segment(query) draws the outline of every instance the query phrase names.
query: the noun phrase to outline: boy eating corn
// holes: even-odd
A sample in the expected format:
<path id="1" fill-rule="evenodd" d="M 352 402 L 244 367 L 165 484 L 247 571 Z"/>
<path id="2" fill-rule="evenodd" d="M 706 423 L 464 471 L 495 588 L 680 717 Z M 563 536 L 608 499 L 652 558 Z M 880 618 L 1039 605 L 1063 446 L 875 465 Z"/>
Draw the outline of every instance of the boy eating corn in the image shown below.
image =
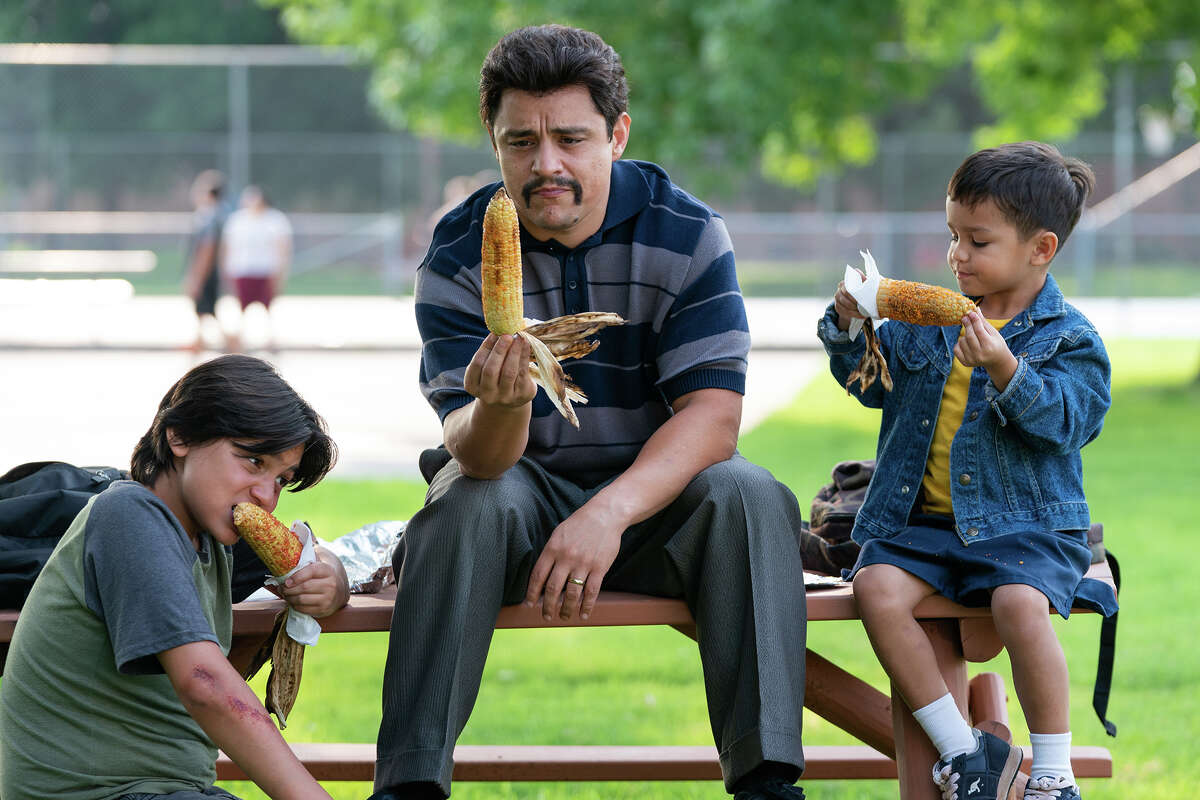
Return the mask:
<path id="1" fill-rule="evenodd" d="M 1047 610 L 1066 616 L 1077 602 L 1112 615 L 1117 603 L 1108 586 L 1083 577 L 1091 561 L 1085 535 L 1091 521 L 1082 487 L 1080 449 L 1097 436 L 1110 403 L 1110 366 L 1102 340 L 1089 321 L 1065 301 L 1048 267 L 1079 218 L 1095 180 L 1089 166 L 1039 142 L 1023 142 L 980 151 L 967 158 L 949 181 L 945 208 L 950 235 L 948 262 L 961 290 L 978 308 L 932 326 L 892 319 L 880 327 L 877 341 L 895 384 L 890 392 L 879 384 L 849 389 L 865 406 L 883 408 L 876 469 L 852 535 L 863 546 L 852 574 L 859 612 L 878 658 L 938 751 L 932 777 L 945 798 L 1005 798 L 1017 776 L 1021 749 L 967 725 L 940 675 L 933 650 L 912 613 L 918 603 L 935 592 L 967 606 L 990 605 L 998 632 L 1010 654 L 1016 691 L 1031 732 L 1033 763 L 1025 799 L 1080 797 L 1071 769 L 1067 665 Z M 863 317 L 846 287 L 841 285 L 818 328 L 835 376 L 844 384 L 864 351 L 863 339 L 852 341 L 847 333 L 853 319 Z"/>

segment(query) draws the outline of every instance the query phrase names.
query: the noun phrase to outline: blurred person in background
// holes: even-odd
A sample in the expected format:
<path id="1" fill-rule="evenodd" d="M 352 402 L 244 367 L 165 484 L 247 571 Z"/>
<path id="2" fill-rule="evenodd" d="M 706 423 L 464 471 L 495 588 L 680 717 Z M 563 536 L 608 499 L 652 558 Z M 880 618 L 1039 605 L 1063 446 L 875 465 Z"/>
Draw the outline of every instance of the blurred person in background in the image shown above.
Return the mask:
<path id="1" fill-rule="evenodd" d="M 242 191 L 239 209 L 228 217 L 221 243 L 221 263 L 224 276 L 232 284 L 243 313 L 240 332 L 229 337 L 229 350 L 241 349 L 241 339 L 245 326 L 245 312 L 251 304 L 260 303 L 267 312 L 267 346 L 274 350 L 275 344 L 270 325 L 270 307 L 273 300 L 282 290 L 292 258 L 292 228 L 286 214 L 272 206 L 260 186 L 249 185 Z"/>
<path id="2" fill-rule="evenodd" d="M 193 300 L 197 321 L 196 337 L 190 348 L 194 352 L 201 352 L 206 348 L 205 327 L 214 327 L 223 335 L 215 313 L 216 303 L 220 293 L 220 272 L 218 262 L 222 232 L 228 213 L 222 201 L 226 180 L 222 173 L 213 168 L 200 173 L 193 182 L 190 195 L 194 210 L 187 251 L 187 262 L 184 280 L 184 292 Z"/>

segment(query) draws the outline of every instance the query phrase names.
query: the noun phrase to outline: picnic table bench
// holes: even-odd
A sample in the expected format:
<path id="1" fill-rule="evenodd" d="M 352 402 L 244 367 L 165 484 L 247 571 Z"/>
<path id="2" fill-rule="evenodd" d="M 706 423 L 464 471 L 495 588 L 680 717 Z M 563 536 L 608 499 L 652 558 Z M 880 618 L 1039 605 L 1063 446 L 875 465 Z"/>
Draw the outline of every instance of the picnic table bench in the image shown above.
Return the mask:
<path id="1" fill-rule="evenodd" d="M 938 755 L 893 686 L 890 697 L 810 649 L 807 653 L 805 706 L 864 744 L 855 746 L 805 746 L 804 782 L 825 779 L 897 779 L 902 800 L 937 800 L 937 790 L 928 775 Z M 453 778 L 458 781 L 720 780 L 721 774 L 714 746 L 605 746 L 457 745 Z M 972 725 L 1009 737 L 1006 687 L 1000 674 L 984 672 L 968 680 L 967 662 L 987 662 L 1003 649 L 987 609 L 969 609 L 938 596 L 927 598 L 915 611 L 934 648 L 945 683 Z M 544 621 L 538 607 L 506 606 L 497 617 L 497 629 L 631 625 L 669 625 L 695 639 L 695 624 L 683 600 L 602 590 L 590 620 Z M 374 773 L 375 743 L 302 743 L 290 745 L 315 778 L 321 781 L 371 781 Z M 353 594 L 347 606 L 320 621 L 324 633 L 386 631 L 390 626 L 395 594 L 394 585 L 376 594 Z M 282 600 L 245 602 L 234 606 L 234 643 L 229 657 L 235 662 L 249 656 L 270 633 Z M 807 594 L 808 623 L 858 619 L 850 585 L 810 588 Z M 1072 747 L 1072 767 L 1077 778 L 1112 777 L 1110 751 L 1097 745 Z M 0 668 L 19 612 L 0 610 Z M 222 753 L 216 766 L 219 780 L 245 779 L 245 774 Z M 1107 563 L 1093 564 L 1087 576 L 1114 584 Z M 1023 769 L 1027 773 L 1031 755 L 1026 747 Z"/>

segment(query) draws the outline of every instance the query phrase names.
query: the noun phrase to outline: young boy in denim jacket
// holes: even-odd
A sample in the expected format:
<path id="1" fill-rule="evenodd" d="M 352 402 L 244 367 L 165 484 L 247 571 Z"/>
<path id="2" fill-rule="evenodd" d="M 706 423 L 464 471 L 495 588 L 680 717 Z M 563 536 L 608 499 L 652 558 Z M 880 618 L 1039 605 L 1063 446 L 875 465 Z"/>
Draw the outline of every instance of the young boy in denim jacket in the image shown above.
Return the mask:
<path id="1" fill-rule="evenodd" d="M 1005 798 L 1016 777 L 1022 751 L 994 736 L 968 727 L 941 677 L 932 648 L 912 614 L 916 604 L 935 592 L 967 606 L 991 605 L 997 631 L 1010 654 L 1015 687 L 1031 733 L 1034 763 L 1024 798 L 1079 798 L 1070 762 L 1068 669 L 1047 608 L 1066 616 L 1077 601 L 1111 615 L 1117 606 L 1108 586 L 1083 577 L 1091 561 L 1085 535 L 1091 521 L 1082 488 L 1080 448 L 1097 436 L 1110 403 L 1110 363 L 1093 324 L 1065 301 L 1048 267 L 1078 220 L 1095 178 L 1087 165 L 1042 143 L 1026 142 L 979 151 L 966 159 L 949 181 L 946 204 L 950 241 L 947 260 L 962 292 L 978 304 L 957 326 L 925 327 L 889 320 L 876 333 L 895 385 L 888 393 L 878 381 L 863 391 L 850 389 L 864 405 L 883 409 L 876 470 L 853 531 L 863 549 L 851 573 L 859 612 L 876 654 L 941 756 L 932 773 L 945 798 Z M 849 340 L 850 320 L 864 316 L 842 285 L 818 327 L 835 376 L 843 385 L 864 351 L 863 337 Z"/>

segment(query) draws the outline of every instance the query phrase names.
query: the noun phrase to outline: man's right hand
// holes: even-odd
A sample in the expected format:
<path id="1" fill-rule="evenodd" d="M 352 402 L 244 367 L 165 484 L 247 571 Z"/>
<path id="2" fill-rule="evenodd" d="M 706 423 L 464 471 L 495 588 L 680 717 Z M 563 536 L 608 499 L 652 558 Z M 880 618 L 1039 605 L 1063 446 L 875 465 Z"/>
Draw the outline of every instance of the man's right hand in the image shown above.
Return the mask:
<path id="1" fill-rule="evenodd" d="M 489 479 L 498 477 L 521 457 L 527 443 L 532 404 L 537 388 L 530 374 L 530 344 L 519 336 L 489 334 L 468 365 L 464 377 L 464 388 L 476 400 L 446 416 L 443 427 L 445 445 L 460 465 L 464 474 L 474 478 Z"/>
<path id="2" fill-rule="evenodd" d="M 508 408 L 516 408 L 531 402 L 535 395 L 537 387 L 530 374 L 529 365 L 531 358 L 530 344 L 523 338 L 513 335 L 503 335 L 489 334 L 475 354 L 465 372 L 464 385 L 467 392 L 486 405 Z"/>

